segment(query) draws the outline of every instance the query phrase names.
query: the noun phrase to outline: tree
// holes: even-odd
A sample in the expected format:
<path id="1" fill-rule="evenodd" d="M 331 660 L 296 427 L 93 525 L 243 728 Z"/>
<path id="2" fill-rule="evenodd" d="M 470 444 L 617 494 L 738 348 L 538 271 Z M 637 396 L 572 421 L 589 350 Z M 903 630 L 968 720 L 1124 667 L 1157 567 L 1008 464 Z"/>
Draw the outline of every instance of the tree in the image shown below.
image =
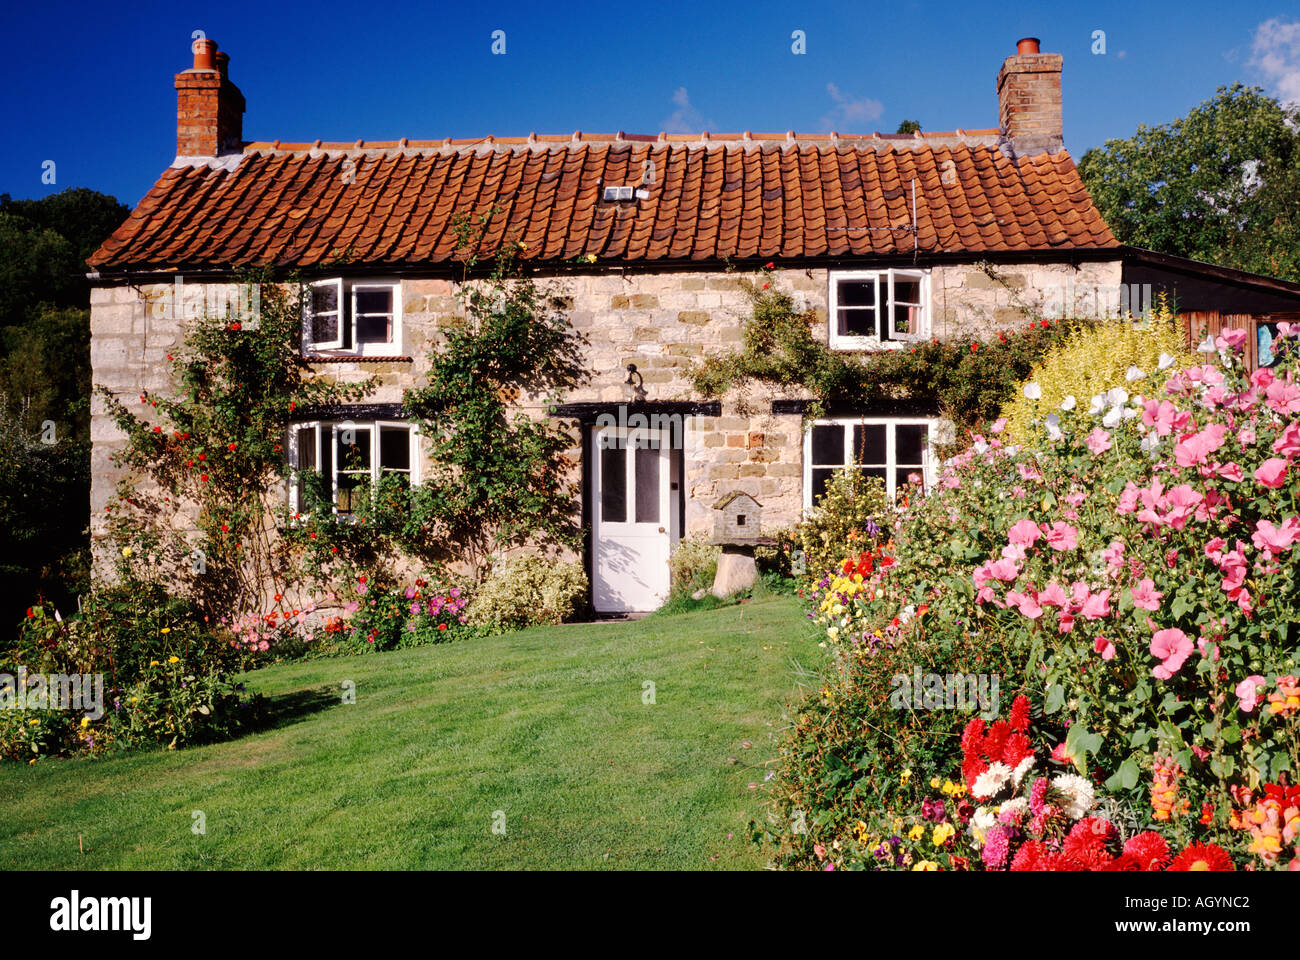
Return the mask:
<path id="1" fill-rule="evenodd" d="M 918 133 L 922 130 L 919 122 L 912 120 L 905 119 L 900 124 L 896 132 L 901 134 Z"/>
<path id="2" fill-rule="evenodd" d="M 1101 214 L 1121 242 L 1166 253 L 1292 280 L 1300 278 L 1300 111 L 1283 106 L 1257 88 L 1234 84 L 1172 123 L 1152 127 L 1141 124 L 1133 138 L 1108 140 L 1104 148 L 1089 149 L 1080 160 L 1079 172 Z"/>

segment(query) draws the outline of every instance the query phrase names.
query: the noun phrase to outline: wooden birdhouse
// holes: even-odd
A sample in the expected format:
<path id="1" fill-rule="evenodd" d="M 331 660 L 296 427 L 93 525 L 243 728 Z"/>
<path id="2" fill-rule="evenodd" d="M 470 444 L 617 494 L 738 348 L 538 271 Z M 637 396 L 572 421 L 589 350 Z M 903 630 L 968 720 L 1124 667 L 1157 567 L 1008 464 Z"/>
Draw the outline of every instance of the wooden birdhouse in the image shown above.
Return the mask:
<path id="1" fill-rule="evenodd" d="M 762 506 L 753 496 L 741 491 L 733 491 L 720 499 L 714 506 L 714 542 L 738 542 L 752 541 L 760 536 Z"/>

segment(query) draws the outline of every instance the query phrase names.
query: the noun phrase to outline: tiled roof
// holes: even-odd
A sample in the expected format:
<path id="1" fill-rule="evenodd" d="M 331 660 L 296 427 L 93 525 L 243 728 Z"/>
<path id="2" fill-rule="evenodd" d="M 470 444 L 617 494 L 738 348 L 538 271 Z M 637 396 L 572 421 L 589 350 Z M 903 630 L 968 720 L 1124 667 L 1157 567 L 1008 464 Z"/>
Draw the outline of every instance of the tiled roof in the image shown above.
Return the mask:
<path id="1" fill-rule="evenodd" d="M 160 269 L 222 269 L 261 265 L 315 267 L 345 258 L 354 263 L 394 267 L 434 263 L 458 257 L 453 217 L 499 209 L 478 253 L 489 254 L 507 237 L 522 241 L 527 260 L 559 261 L 590 257 L 608 263 L 764 258 L 879 256 L 897 253 L 1006 252 L 1117 248 L 1066 152 L 1014 158 L 998 147 L 997 130 L 946 134 L 806 137 L 702 136 L 535 137 L 503 140 L 330 144 L 252 143 L 240 155 L 209 161 L 180 159 L 164 173 L 127 220 L 88 261 L 102 272 Z M 649 195 L 633 201 L 604 201 L 601 186 L 634 185 Z M 912 235 L 912 180 L 916 181 L 916 237 Z M 642 185 L 649 161 L 653 161 L 653 183 Z"/>

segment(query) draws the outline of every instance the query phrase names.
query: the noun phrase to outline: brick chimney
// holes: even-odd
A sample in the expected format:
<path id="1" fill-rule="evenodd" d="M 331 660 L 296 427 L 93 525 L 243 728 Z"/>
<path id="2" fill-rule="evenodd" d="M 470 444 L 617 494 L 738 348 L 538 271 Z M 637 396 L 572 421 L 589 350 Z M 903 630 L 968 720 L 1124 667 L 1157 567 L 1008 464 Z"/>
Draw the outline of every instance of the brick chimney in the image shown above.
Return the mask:
<path id="1" fill-rule="evenodd" d="M 177 155 L 184 157 L 214 157 L 242 150 L 242 116 L 245 110 L 245 98 L 227 76 L 229 55 L 218 52 L 216 42 L 201 38 L 193 43 L 194 66 L 174 76 L 178 95 L 177 132 Z"/>
<path id="2" fill-rule="evenodd" d="M 1063 59 L 1061 55 L 1040 53 L 1038 38 L 1025 38 L 1018 41 L 1016 55 L 1007 58 L 998 73 L 997 84 L 1000 129 L 1003 137 L 1010 141 L 1012 151 L 1018 155 L 1057 151 L 1063 148 L 1061 81 Z"/>

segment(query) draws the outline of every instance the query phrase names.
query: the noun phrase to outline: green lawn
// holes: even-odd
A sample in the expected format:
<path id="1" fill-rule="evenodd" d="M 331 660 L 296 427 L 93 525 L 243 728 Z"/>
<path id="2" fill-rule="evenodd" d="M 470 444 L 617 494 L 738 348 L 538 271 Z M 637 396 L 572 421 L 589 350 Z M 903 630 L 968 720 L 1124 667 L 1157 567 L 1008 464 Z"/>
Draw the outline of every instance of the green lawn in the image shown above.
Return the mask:
<path id="1" fill-rule="evenodd" d="M 816 667 L 823 653 L 794 599 L 769 599 L 704 612 L 658 616 L 631 623 L 569 625 L 378 655 L 280 665 L 248 675 L 249 688 L 268 694 L 281 718 L 276 727 L 241 740 L 175 752 L 158 751 L 106 759 L 0 764 L 0 868 L 328 869 L 371 868 L 761 868 L 764 858 L 746 841 L 746 822 L 761 811 L 762 783 L 785 701 L 796 693 L 798 667 Z M 356 705 L 341 704 L 341 684 L 356 682 Z M 198 809 L 206 814 L 206 835 L 193 834 L 191 815 Z M 654 682 L 656 704 L 643 704 L 643 682 Z M 504 813 L 505 836 L 492 833 L 494 811 Z"/>

